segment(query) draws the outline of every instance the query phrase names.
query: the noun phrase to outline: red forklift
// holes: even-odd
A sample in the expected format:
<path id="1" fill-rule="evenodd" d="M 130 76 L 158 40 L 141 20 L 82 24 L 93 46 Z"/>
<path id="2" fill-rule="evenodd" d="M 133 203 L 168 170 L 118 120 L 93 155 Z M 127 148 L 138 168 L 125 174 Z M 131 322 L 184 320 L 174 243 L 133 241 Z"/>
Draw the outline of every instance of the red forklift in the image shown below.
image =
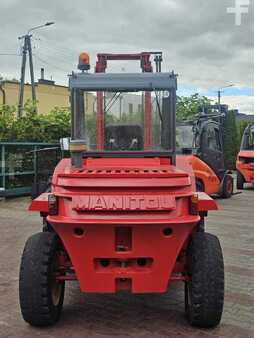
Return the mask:
<path id="1" fill-rule="evenodd" d="M 254 123 L 250 123 L 246 128 L 243 135 L 242 140 L 241 148 L 237 158 L 236 164 L 237 172 L 237 188 L 240 189 L 244 189 L 244 185 L 245 183 L 249 183 L 254 184 Z"/>
<path id="2" fill-rule="evenodd" d="M 202 113 L 196 120 L 177 123 L 177 160 L 183 156 L 191 162 L 196 179 L 196 186 L 198 191 L 202 191 L 210 195 L 215 195 L 226 199 L 232 197 L 234 193 L 234 182 L 231 171 L 227 170 L 225 166 L 224 151 L 224 144 L 223 135 L 225 134 L 224 125 L 225 116 L 216 110 L 210 113 Z M 208 108 L 213 108 L 213 106 L 209 106 Z"/>
<path id="3" fill-rule="evenodd" d="M 217 210 L 216 202 L 203 192 L 196 192 L 195 177 L 191 166 L 184 158 L 176 163 L 176 100 L 177 78 L 173 71 L 167 73 L 147 71 L 140 73 L 115 73 L 107 74 L 103 72 L 89 73 L 89 56 L 83 53 L 80 58 L 79 66 L 80 72 L 73 72 L 69 79 L 72 121 L 70 146 L 71 158 L 62 159 L 56 167 L 51 182 L 51 191 L 41 195 L 32 201 L 29 210 L 40 212 L 43 222 L 42 231 L 33 235 L 27 240 L 21 260 L 19 292 L 21 312 L 25 321 L 34 326 L 47 326 L 58 322 L 63 307 L 65 284 L 73 280 L 78 281 L 81 291 L 88 293 L 113 293 L 125 291 L 137 294 L 154 293 L 167 293 L 172 282 L 185 283 L 185 313 L 191 325 L 202 327 L 213 327 L 219 324 L 222 316 L 224 297 L 224 270 L 222 250 L 217 236 L 205 232 L 205 218 L 209 210 Z M 132 124 L 108 126 L 103 115 L 106 93 L 134 93 L 145 104 L 143 125 Z M 97 92 L 97 149 L 91 151 L 89 147 L 88 132 L 86 125 L 86 108 L 84 104 L 84 92 Z M 155 97 L 160 97 L 160 145 L 154 146 L 152 140 L 152 114 L 153 106 L 150 100 Z"/>

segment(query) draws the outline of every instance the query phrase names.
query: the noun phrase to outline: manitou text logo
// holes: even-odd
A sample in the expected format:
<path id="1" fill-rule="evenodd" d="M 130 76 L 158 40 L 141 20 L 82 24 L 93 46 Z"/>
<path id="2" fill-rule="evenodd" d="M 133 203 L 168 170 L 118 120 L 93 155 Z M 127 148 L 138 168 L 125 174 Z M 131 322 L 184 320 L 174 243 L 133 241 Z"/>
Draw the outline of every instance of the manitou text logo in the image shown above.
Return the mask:
<path id="1" fill-rule="evenodd" d="M 227 13 L 236 15 L 235 16 L 235 25 L 240 26 L 242 22 L 242 14 L 247 14 L 249 11 L 250 0 L 235 0 L 235 7 L 231 7 L 227 8 Z"/>
<path id="2" fill-rule="evenodd" d="M 175 200 L 173 197 L 161 195 L 153 196 L 134 195 L 122 196 L 103 196 L 94 195 L 90 196 L 77 196 L 73 197 L 72 204 L 73 209 L 79 212 L 86 211 L 134 211 L 165 210 L 171 210 L 175 209 Z"/>

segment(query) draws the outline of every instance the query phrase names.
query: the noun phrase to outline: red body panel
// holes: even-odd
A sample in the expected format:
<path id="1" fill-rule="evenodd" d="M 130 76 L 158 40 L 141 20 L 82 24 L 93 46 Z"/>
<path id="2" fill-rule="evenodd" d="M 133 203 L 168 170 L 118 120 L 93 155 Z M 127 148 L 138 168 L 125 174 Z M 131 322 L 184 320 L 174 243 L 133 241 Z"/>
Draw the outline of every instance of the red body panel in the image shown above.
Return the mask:
<path id="1" fill-rule="evenodd" d="M 29 211 L 37 211 L 42 212 L 47 214 L 49 212 L 48 205 L 48 197 L 49 193 L 43 193 L 35 199 L 33 200 L 29 207 Z"/>
<path id="2" fill-rule="evenodd" d="M 203 192 L 198 192 L 198 199 L 199 201 L 198 205 L 198 209 L 200 212 L 212 210 L 218 210 L 218 207 L 214 200 L 205 193 Z"/>
<path id="3" fill-rule="evenodd" d="M 134 293 L 163 292 L 167 290 L 168 282 L 174 268 L 176 259 L 197 221 L 197 217 L 192 218 L 192 224 L 189 219 L 187 224 L 171 224 L 170 226 L 173 231 L 172 236 L 167 237 L 162 233 L 165 226 L 159 223 L 147 224 L 144 220 L 144 224 L 135 225 L 130 221 L 132 232 L 132 246 L 130 250 L 122 252 L 117 252 L 115 248 L 115 238 L 116 228 L 121 225 L 103 224 L 82 224 L 81 226 L 84 230 L 84 234 L 81 238 L 74 234 L 75 224 L 56 224 L 50 216 L 49 220 L 59 234 L 69 254 L 75 270 L 78 279 L 80 283 L 80 287 L 83 292 L 95 292 L 112 293 L 119 290 L 118 279 L 126 279 L 130 281 L 129 290 Z M 146 267 L 141 267 L 137 265 L 137 258 L 146 258 L 152 262 Z M 106 267 L 100 266 L 98 262 L 101 259 L 110 259 L 110 265 Z"/>
<path id="4" fill-rule="evenodd" d="M 52 181 L 52 193 L 58 197 L 59 207 L 58 214 L 53 216 L 48 215 L 47 220 L 62 240 L 64 246 L 69 256 L 82 291 L 87 292 L 114 292 L 125 289 L 135 293 L 166 292 L 169 280 L 183 280 L 185 269 L 185 257 L 183 253 L 191 233 L 195 230 L 200 218 L 199 214 L 191 215 L 189 210 L 190 198 L 195 190 L 195 182 L 191 166 L 185 158 L 178 160 L 178 169 L 170 164 L 169 159 L 153 158 L 101 158 L 95 159 L 89 158 L 84 160 L 84 169 L 72 169 L 68 158 L 63 160 L 56 167 Z M 216 203 L 204 193 L 199 195 L 200 199 L 199 211 L 205 211 L 216 208 Z M 39 203 L 35 200 L 32 204 L 31 210 L 35 210 Z M 145 260 L 145 265 L 141 264 Z"/>
<path id="5" fill-rule="evenodd" d="M 238 155 L 236 166 L 237 170 L 243 175 L 246 182 L 254 184 L 254 150 L 241 150 Z M 244 159 L 253 159 L 253 162 L 249 163 L 244 163 Z"/>

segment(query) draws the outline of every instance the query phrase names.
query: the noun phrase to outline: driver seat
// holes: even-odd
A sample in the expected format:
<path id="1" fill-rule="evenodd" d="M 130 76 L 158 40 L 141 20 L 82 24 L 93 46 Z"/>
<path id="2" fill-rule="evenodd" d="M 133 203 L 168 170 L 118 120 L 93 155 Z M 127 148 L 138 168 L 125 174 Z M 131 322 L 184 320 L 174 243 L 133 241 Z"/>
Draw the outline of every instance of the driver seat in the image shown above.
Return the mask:
<path id="1" fill-rule="evenodd" d="M 112 124 L 105 128 L 105 150 L 120 151 L 124 150 L 127 151 L 138 151 L 144 149 L 143 134 L 143 129 L 141 125 L 135 124 L 124 124 L 118 125 Z"/>

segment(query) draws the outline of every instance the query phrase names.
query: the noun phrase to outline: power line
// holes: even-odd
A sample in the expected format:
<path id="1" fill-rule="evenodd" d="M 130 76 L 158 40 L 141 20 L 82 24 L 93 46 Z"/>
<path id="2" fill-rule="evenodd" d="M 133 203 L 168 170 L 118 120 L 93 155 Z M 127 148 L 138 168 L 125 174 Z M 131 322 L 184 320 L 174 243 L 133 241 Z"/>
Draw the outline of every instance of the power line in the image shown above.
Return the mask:
<path id="1" fill-rule="evenodd" d="M 58 62 L 63 63 L 69 63 L 73 64 L 74 62 L 74 58 L 68 57 L 66 57 L 62 55 L 52 54 L 55 52 L 53 51 L 52 53 L 52 49 L 47 48 L 43 48 L 42 53 L 41 50 L 39 55 L 43 54 L 41 55 L 44 57 L 49 57 L 50 54 L 50 59 L 53 59 Z"/>
<path id="2" fill-rule="evenodd" d="M 40 61 L 50 66 L 58 69 L 62 71 L 66 71 L 67 69 L 67 65 L 65 69 L 63 67 L 59 67 L 57 64 L 63 65 L 66 64 L 74 65 L 74 62 L 75 64 L 74 58 L 70 57 L 70 55 L 67 57 L 64 56 L 63 53 L 57 51 L 57 55 L 54 55 L 52 51 L 53 49 L 56 50 L 55 48 L 51 48 L 47 46 L 43 46 L 42 48 L 40 47 L 36 47 L 38 53 L 35 54 L 36 58 Z M 70 69 L 68 66 L 68 71 L 70 71 Z"/>
<path id="3" fill-rule="evenodd" d="M 54 40 L 53 42 L 51 39 L 50 43 L 51 41 L 54 45 L 54 47 L 58 49 L 59 50 L 60 50 L 65 53 L 67 52 L 67 49 L 66 48 L 62 46 L 62 44 L 60 45 L 58 41 Z M 46 41 L 45 40 L 43 36 L 36 34 L 36 35 L 42 43 Z M 48 42 L 48 39 L 47 40 Z"/>
<path id="4" fill-rule="evenodd" d="M 45 49 L 44 48 L 48 50 L 52 51 L 52 49 L 57 52 L 57 54 L 61 56 L 62 57 L 64 57 L 64 55 L 68 58 L 74 58 L 74 52 L 73 54 L 68 52 L 69 51 L 65 49 L 67 48 L 59 47 L 59 45 L 56 41 L 52 42 L 55 45 L 49 44 L 44 44 L 44 40 L 43 37 L 37 35 L 39 39 L 39 40 L 43 46 L 41 48 L 40 46 L 37 48 L 41 49 Z"/>
<path id="5" fill-rule="evenodd" d="M 66 72 L 67 70 L 58 66 L 57 66 L 54 64 L 43 59 L 36 54 L 34 54 L 35 58 L 44 64 L 57 69 L 61 71 Z"/>
<path id="6" fill-rule="evenodd" d="M 43 50 L 45 48 L 47 50 L 51 52 L 52 52 L 52 50 L 58 55 L 62 58 L 70 58 L 72 59 L 74 55 L 73 53 L 73 55 L 70 53 L 63 52 L 54 46 L 43 46 Z"/>
<path id="7" fill-rule="evenodd" d="M 20 56 L 18 57 L 22 56 L 20 54 L 8 53 L 0 53 L 0 56 Z"/>

